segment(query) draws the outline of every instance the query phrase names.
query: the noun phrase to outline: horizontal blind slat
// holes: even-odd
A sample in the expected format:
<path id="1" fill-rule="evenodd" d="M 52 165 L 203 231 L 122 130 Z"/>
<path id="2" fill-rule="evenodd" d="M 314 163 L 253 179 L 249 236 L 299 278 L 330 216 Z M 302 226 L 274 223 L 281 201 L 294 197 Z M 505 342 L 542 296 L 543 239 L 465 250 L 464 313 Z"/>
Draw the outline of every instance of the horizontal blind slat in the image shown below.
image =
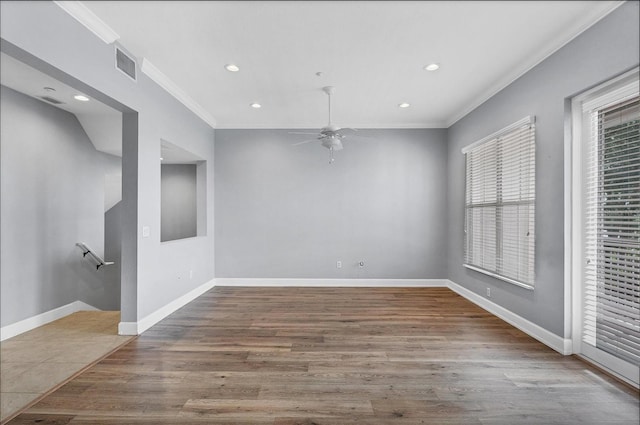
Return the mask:
<path id="1" fill-rule="evenodd" d="M 524 125 L 519 123 L 464 149 L 466 165 L 464 256 L 465 264 L 529 285 L 533 284 L 534 245 L 535 159 L 535 127 L 531 124 Z"/>
<path id="2" fill-rule="evenodd" d="M 586 161 L 583 169 L 585 189 L 584 208 L 584 252 L 589 261 L 584 268 L 583 341 L 627 361 L 640 361 L 640 99 L 637 95 L 637 82 L 583 104 L 585 121 L 588 126 L 590 135 L 585 146 Z M 615 101 L 615 96 L 622 96 L 620 101 Z"/>

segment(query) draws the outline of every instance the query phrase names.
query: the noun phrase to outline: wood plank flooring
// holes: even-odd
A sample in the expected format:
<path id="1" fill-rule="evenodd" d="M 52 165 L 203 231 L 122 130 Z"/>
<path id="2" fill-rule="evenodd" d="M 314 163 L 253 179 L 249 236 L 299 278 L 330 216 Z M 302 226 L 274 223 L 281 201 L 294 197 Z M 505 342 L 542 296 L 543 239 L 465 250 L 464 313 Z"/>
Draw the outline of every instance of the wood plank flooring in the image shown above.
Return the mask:
<path id="1" fill-rule="evenodd" d="M 10 424 L 238 424 L 301 425 L 466 424 L 563 424 L 639 424 L 639 394 L 578 360 L 557 353 L 445 288 L 243 288 L 217 287 L 170 316 L 14 419 Z"/>

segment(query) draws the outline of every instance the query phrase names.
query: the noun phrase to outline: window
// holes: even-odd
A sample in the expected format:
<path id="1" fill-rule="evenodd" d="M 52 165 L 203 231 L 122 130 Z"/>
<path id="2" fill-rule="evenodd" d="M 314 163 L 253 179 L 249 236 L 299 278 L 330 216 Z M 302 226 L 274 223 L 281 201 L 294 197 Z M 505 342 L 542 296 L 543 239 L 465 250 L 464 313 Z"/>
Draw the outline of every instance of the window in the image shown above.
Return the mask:
<path id="1" fill-rule="evenodd" d="M 581 227 L 573 229 L 579 236 L 577 251 L 580 255 L 573 260 L 579 263 L 576 285 L 579 289 L 580 353 L 638 385 L 638 365 L 640 361 L 640 105 L 638 71 L 630 75 L 609 83 L 574 101 L 574 156 L 578 152 L 580 163 L 576 165 L 580 172 L 574 175 L 579 184 L 574 195 L 578 202 L 574 207 L 574 218 Z"/>
<path id="2" fill-rule="evenodd" d="M 534 236 L 535 210 L 535 139 L 534 124 L 531 117 L 527 117 L 504 129 L 485 138 L 463 149 L 466 163 L 465 223 L 464 266 L 526 288 L 533 289 L 534 281 L 535 240 Z"/>

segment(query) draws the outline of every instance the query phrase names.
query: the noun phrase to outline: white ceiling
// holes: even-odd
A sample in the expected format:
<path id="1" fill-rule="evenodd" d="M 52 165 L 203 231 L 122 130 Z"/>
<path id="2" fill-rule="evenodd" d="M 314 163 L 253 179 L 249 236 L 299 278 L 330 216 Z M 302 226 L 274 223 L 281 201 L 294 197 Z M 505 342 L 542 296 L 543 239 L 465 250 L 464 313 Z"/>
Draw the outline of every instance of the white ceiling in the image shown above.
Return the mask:
<path id="1" fill-rule="evenodd" d="M 119 42 L 139 59 L 146 58 L 214 117 L 218 128 L 317 128 L 326 124 L 326 95 L 319 89 L 327 85 L 337 86 L 332 110 L 336 125 L 360 128 L 417 128 L 449 126 L 619 5 L 611 1 L 191 1 L 85 1 L 85 5 L 120 36 Z M 433 62 L 441 63 L 441 69 L 435 72 L 424 71 L 422 67 Z M 223 68 L 228 63 L 238 64 L 240 71 L 232 74 Z M 401 109 L 396 106 L 402 102 L 410 102 L 411 108 Z M 252 102 L 262 103 L 261 110 L 249 107 Z"/>

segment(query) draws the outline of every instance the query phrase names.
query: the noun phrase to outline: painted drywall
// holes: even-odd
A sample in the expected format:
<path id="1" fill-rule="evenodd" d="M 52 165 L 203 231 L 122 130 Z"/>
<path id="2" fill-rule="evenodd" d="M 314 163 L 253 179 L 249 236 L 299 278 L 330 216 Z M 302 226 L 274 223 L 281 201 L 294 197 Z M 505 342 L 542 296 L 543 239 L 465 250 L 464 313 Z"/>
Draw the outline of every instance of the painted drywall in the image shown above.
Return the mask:
<path id="1" fill-rule="evenodd" d="M 213 232 L 200 236 L 164 244 L 160 244 L 160 140 L 165 139 L 184 148 L 213 164 L 214 130 L 144 74 L 139 71 L 137 83 L 114 68 L 114 45 L 107 45 L 53 2 L 0 2 L 0 29 L 3 51 L 45 71 L 73 87 L 79 86 L 88 94 L 117 109 L 127 111 L 123 114 L 122 203 L 122 279 L 121 320 L 127 322 L 136 322 L 214 278 L 214 245 Z M 207 229 L 213 229 L 213 195 L 207 199 Z M 208 172 L 207 186 L 213 188 L 213 172 Z M 149 237 L 143 237 L 142 227 L 149 227 Z"/>
<path id="2" fill-rule="evenodd" d="M 451 127 L 448 134 L 448 211 L 449 217 L 448 244 L 448 278 L 483 297 L 487 287 L 491 287 L 491 300 L 505 308 L 560 336 L 565 336 L 564 319 L 564 196 L 563 188 L 564 168 L 565 99 L 637 65 L 639 61 L 639 19 L 638 2 L 627 2 Z M 463 249 L 464 197 L 464 157 L 460 149 L 528 115 L 536 116 L 536 274 L 535 291 L 530 291 L 462 267 Z"/>
<path id="3" fill-rule="evenodd" d="M 291 134 L 286 130 L 217 130 L 215 151 L 216 259 L 217 277 L 264 278 L 442 278 L 446 277 L 446 155 L 446 130 L 406 129 L 402 130 L 360 130 L 355 140 L 346 139 L 344 149 L 335 153 L 335 163 L 328 164 L 329 151 L 318 143 L 291 146 L 306 136 Z M 336 261 L 342 261 L 342 269 L 336 267 Z M 364 260 L 364 268 L 357 266 Z"/>
<path id="4" fill-rule="evenodd" d="M 2 258 L 1 281 L 1 325 L 7 325 L 78 300 L 102 309 L 119 310 L 119 289 L 105 284 L 104 270 L 96 270 L 94 264 L 83 258 L 81 250 L 75 246 L 75 242 L 84 242 L 100 255 L 104 256 L 104 214 L 105 174 L 120 172 L 120 158 L 96 151 L 74 115 L 2 86 L 0 95 L 1 151 L 2 234 L 0 254 Z"/>
<path id="5" fill-rule="evenodd" d="M 121 224 L 122 216 L 122 202 L 118 202 L 104 213 L 104 260 L 115 263 L 103 269 L 104 279 L 104 285 L 109 287 L 115 298 L 116 309 L 120 309 L 121 289 L 121 273 L 122 251 L 122 228 Z"/>
<path id="6" fill-rule="evenodd" d="M 112 208 L 117 204 L 122 201 L 122 173 L 120 168 L 117 173 L 111 174 L 107 174 L 105 177 L 105 195 L 104 208 L 105 212 Z M 120 127 L 120 131 L 123 129 Z"/>
<path id="7" fill-rule="evenodd" d="M 197 236 L 197 210 L 196 187 L 196 164 L 162 164 L 161 169 L 161 242 L 193 237 Z"/>
<path id="8" fill-rule="evenodd" d="M 76 116 L 93 144 L 98 150 L 118 156 L 122 156 L 122 114 L 77 114 Z"/>

